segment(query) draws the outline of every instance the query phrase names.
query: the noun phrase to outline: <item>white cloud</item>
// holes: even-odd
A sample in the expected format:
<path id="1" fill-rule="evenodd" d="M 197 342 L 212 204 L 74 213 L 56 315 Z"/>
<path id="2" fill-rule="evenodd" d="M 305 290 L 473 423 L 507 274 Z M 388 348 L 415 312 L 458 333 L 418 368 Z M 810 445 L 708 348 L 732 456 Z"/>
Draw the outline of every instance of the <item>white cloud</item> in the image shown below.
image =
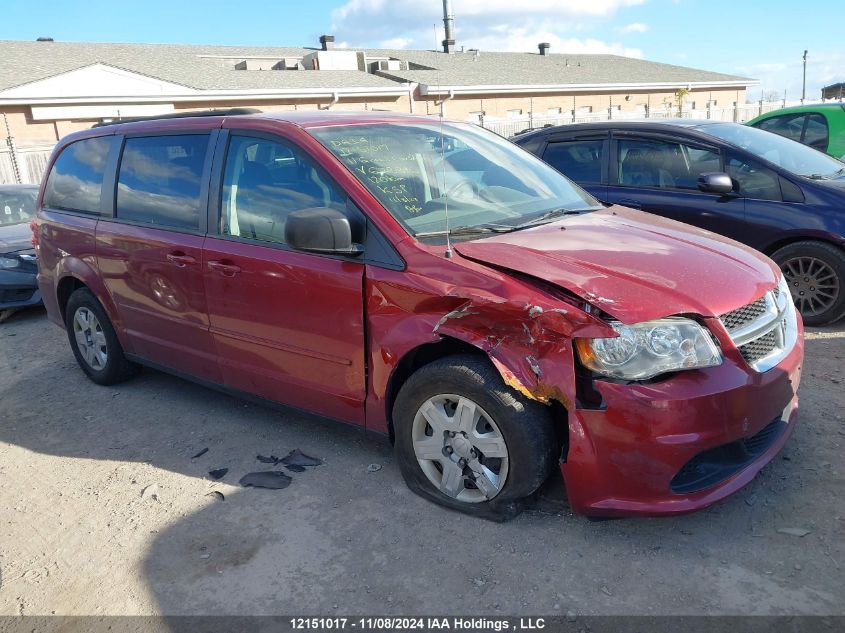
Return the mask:
<path id="1" fill-rule="evenodd" d="M 554 53 L 608 53 L 642 57 L 642 50 L 590 36 L 598 31 L 607 33 L 606 23 L 622 10 L 643 4 L 644 0 L 489 0 L 453 0 L 457 46 L 494 51 L 536 51 L 538 42 L 550 42 Z M 356 47 L 411 48 L 438 49 L 443 38 L 442 3 L 438 0 L 348 0 L 332 12 L 333 32 Z M 646 25 L 632 23 L 633 30 L 619 33 L 641 32 Z"/>
<path id="2" fill-rule="evenodd" d="M 616 29 L 619 32 L 624 34 L 635 33 L 644 33 L 649 30 L 649 26 L 643 23 L 635 22 L 623 26 Z"/>
<path id="3" fill-rule="evenodd" d="M 785 90 L 787 100 L 801 99 L 803 63 L 800 54 L 789 60 L 781 59 L 770 62 L 736 67 L 736 73 L 760 80 L 761 85 L 749 89 L 748 97 L 753 100 L 759 99 L 762 93 L 776 92 L 782 97 Z M 806 94 L 808 100 L 820 100 L 822 86 L 845 81 L 845 52 L 823 52 L 808 54 L 807 69 L 807 83 Z"/>

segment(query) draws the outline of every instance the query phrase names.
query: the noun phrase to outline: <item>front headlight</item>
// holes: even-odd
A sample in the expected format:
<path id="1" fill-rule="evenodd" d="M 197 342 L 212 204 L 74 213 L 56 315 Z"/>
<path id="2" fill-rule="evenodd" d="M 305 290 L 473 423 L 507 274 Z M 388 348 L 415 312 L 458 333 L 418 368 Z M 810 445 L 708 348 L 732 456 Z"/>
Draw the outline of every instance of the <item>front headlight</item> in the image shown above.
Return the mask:
<path id="1" fill-rule="evenodd" d="M 20 267 L 21 263 L 20 258 L 14 255 L 0 255 L 0 269 L 11 269 Z"/>
<path id="2" fill-rule="evenodd" d="M 618 322 L 610 322 L 611 326 L 620 336 L 612 338 L 576 339 L 576 346 L 582 363 L 591 370 L 603 376 L 627 380 L 645 380 L 667 372 L 715 366 L 722 363 L 722 354 L 709 331 L 695 321 L 679 317 L 671 317 L 632 325 L 625 325 Z"/>

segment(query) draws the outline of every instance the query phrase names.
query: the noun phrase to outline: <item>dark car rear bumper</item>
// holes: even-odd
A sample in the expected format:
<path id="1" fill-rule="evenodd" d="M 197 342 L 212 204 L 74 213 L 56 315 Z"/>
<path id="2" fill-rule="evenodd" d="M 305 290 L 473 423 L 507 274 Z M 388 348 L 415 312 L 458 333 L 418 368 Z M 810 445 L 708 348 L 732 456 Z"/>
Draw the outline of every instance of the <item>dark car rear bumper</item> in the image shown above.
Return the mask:
<path id="1" fill-rule="evenodd" d="M 26 272 L 3 270 L 0 273 L 0 310 L 22 308 L 42 304 L 42 297 L 36 279 L 36 272 Z"/>

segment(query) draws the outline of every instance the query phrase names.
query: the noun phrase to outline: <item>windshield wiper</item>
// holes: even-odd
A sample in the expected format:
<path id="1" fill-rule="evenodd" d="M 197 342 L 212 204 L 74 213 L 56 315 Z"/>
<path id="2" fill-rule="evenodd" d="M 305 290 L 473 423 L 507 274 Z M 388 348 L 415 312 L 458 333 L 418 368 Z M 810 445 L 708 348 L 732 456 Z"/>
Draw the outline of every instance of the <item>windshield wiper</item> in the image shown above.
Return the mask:
<path id="1" fill-rule="evenodd" d="M 455 229 L 415 233 L 415 237 L 420 238 L 436 237 L 448 235 L 451 236 L 463 236 L 487 233 L 504 233 L 515 229 L 514 227 L 502 225 L 490 224 L 484 224 L 480 225 L 456 227 Z"/>
<path id="2" fill-rule="evenodd" d="M 844 174 L 845 174 L 845 167 L 829 174 L 814 174 L 804 175 L 808 178 L 814 180 L 823 180 L 832 179 Z"/>
<path id="3" fill-rule="evenodd" d="M 551 210 L 538 217 L 518 225 L 514 226 L 511 230 L 517 230 L 547 223 L 557 218 L 565 216 L 579 215 L 586 212 L 602 209 L 605 207 L 590 207 L 580 210 L 564 208 L 559 208 Z"/>

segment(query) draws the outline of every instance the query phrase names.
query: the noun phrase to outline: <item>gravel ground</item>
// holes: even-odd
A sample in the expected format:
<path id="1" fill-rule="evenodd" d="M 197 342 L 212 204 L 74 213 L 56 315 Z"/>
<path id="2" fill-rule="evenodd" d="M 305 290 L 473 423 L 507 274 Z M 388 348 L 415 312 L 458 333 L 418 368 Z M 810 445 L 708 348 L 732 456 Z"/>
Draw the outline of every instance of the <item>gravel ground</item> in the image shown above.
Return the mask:
<path id="1" fill-rule="evenodd" d="M 63 331 L 49 323 L 41 310 L 29 310 L 0 326 L 0 614 L 432 614 L 520 615 L 547 614 L 845 614 L 845 509 L 842 504 L 845 431 L 845 326 L 809 331 L 799 424 L 783 453 L 746 489 L 711 509 L 679 518 L 591 522 L 568 513 L 528 512 L 508 523 L 497 524 L 444 511 L 406 490 L 389 446 L 354 429 L 262 408 L 151 370 L 118 387 L 97 387 L 77 368 Z M 244 473 L 269 468 L 255 460 L 257 454 L 283 456 L 296 447 L 326 463 L 294 476 L 290 488 L 274 491 L 241 488 L 236 483 Z M 208 470 L 229 468 L 221 482 L 211 481 Z"/>

